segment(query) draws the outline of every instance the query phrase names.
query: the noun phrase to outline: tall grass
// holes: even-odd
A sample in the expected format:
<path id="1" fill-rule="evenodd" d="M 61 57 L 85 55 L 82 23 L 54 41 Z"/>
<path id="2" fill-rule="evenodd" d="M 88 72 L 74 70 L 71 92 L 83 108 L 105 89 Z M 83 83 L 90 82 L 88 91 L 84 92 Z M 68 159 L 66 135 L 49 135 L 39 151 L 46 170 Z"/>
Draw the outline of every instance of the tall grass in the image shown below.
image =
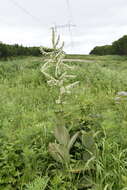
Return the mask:
<path id="1" fill-rule="evenodd" d="M 71 67 L 74 64 L 77 70 L 73 73 L 77 75 L 76 80 L 80 80 L 80 85 L 74 90 L 74 94 L 67 97 L 69 104 L 63 104 L 65 115 L 66 126 L 72 136 L 76 131 L 93 129 L 95 133 L 98 132 L 96 139 L 96 145 L 98 150 L 96 159 L 91 160 L 83 165 L 87 170 L 81 170 L 80 166 L 78 162 L 74 163 L 76 170 L 68 171 L 61 168 L 61 164 L 56 162 L 49 154 L 47 147 L 49 143 L 55 140 L 52 134 L 53 129 L 56 125 L 54 110 L 57 91 L 53 88 L 47 85 L 45 76 L 39 71 L 42 64 L 40 58 L 29 57 L 21 59 L 17 59 L 5 62 L 0 62 L 0 138 L 0 190 L 16 190 L 20 189 L 25 190 L 44 188 L 48 190 L 62 190 L 66 189 L 79 190 L 89 189 L 96 190 L 123 190 L 127 188 L 127 126 L 127 103 L 126 99 L 118 104 L 116 104 L 114 99 L 118 91 L 127 90 L 126 59 L 119 56 L 106 56 L 98 57 L 88 56 L 95 62 L 82 63 L 69 63 Z M 79 139 L 72 150 L 71 154 L 77 159 L 80 159 L 82 149 Z M 93 162 L 94 168 L 90 168 Z"/>

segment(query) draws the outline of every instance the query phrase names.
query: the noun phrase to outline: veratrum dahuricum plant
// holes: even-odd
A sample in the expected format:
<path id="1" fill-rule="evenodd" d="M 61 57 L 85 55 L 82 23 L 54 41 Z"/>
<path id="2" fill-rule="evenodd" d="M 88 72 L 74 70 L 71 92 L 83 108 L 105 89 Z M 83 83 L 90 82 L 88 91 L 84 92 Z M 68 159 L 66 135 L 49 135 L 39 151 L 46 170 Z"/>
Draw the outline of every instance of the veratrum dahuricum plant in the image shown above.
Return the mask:
<path id="1" fill-rule="evenodd" d="M 41 49 L 40 49 L 42 53 L 48 55 L 48 59 L 45 64 L 41 67 L 41 72 L 46 76 L 48 85 L 56 87 L 59 91 L 59 95 L 55 103 L 60 105 L 62 109 L 63 102 L 64 104 L 64 99 L 63 99 L 66 94 L 71 93 L 71 89 L 79 83 L 78 81 L 75 82 L 70 84 L 66 84 L 70 78 L 74 78 L 77 76 L 69 74 L 68 75 L 68 71 L 73 69 L 74 68 L 64 63 L 64 60 L 65 54 L 63 50 L 64 44 L 63 42 L 60 48 L 58 45 L 60 40 L 60 36 L 56 37 L 56 34 L 54 28 L 52 28 L 52 47 L 53 51 L 49 53 L 45 53 L 42 46 Z M 55 127 L 54 135 L 57 140 L 60 144 L 54 143 L 50 143 L 49 146 L 49 151 L 52 156 L 56 161 L 64 163 L 69 163 L 70 161 L 70 155 L 69 153 L 71 148 L 79 135 L 79 131 L 71 137 L 70 136 L 66 128 L 61 121 L 62 113 L 61 115 L 62 110 L 60 108 L 57 113 L 57 120 L 59 120 L 59 125 Z"/>
<path id="2" fill-rule="evenodd" d="M 83 156 L 83 160 L 87 162 L 90 158 L 95 156 L 95 152 L 96 148 L 95 143 L 92 132 L 87 132 L 87 133 L 83 131 L 75 133 L 71 138 L 69 134 L 69 133 L 64 124 L 63 119 L 63 110 L 62 110 L 64 102 L 64 96 L 71 92 L 71 89 L 76 86 L 79 82 L 80 81 L 77 81 L 73 83 L 67 85 L 67 82 L 69 82 L 68 78 L 74 78 L 77 76 L 68 74 L 68 71 L 74 69 L 68 65 L 64 63 L 64 58 L 65 54 L 63 50 L 64 44 L 63 42 L 60 48 L 58 46 L 60 38 L 59 35 L 57 38 L 56 36 L 54 28 L 52 28 L 52 47 L 53 51 L 49 53 L 45 53 L 42 46 L 41 51 L 42 53 L 48 55 L 49 59 L 46 62 L 41 68 L 41 72 L 47 77 L 47 82 L 50 86 L 54 86 L 55 88 L 59 89 L 59 95 L 55 103 L 60 105 L 60 110 L 58 110 L 56 115 L 58 124 L 55 128 L 54 133 L 55 139 L 56 137 L 57 142 L 53 143 L 49 143 L 49 152 L 54 159 L 58 162 L 65 164 L 69 163 L 71 158 L 70 151 L 70 150 L 74 144 L 77 138 L 80 136 L 82 144 L 84 147 Z"/>

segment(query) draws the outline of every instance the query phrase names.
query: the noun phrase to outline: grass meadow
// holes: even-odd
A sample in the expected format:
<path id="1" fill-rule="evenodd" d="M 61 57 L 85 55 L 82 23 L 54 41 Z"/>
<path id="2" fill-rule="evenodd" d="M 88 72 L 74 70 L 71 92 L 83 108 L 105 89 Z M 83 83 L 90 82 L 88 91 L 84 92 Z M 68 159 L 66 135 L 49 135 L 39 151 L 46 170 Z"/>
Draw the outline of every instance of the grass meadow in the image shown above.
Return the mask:
<path id="1" fill-rule="evenodd" d="M 127 57 L 115 56 L 66 55 L 66 59 L 82 59 L 86 62 L 69 62 L 70 65 L 75 65 L 74 75 L 76 74 L 76 80 L 80 82 L 77 88 L 73 89 L 73 93 L 66 98 L 68 103 L 63 106 L 65 115 L 64 116 L 66 126 L 70 134 L 74 134 L 78 130 L 87 130 L 92 129 L 96 134 L 96 144 L 98 152 L 95 158 L 85 162 L 80 154 L 83 150 L 79 143 L 80 139 L 76 142 L 71 152 L 73 158 L 71 168 L 65 171 L 64 166 L 54 160 L 50 155 L 48 151 L 48 144 L 55 141 L 53 134 L 53 130 L 56 124 L 55 116 L 54 112 L 55 106 L 54 102 L 58 92 L 53 88 L 47 85 L 45 76 L 41 73 L 40 68 L 44 61 L 41 57 L 29 57 L 17 58 L 6 61 L 0 61 L 0 190 L 77 190 L 127 190 L 127 99 L 126 97 L 117 102 L 115 100 L 119 91 L 127 91 Z M 78 159 L 82 160 L 82 168 L 84 169 L 79 170 Z"/>

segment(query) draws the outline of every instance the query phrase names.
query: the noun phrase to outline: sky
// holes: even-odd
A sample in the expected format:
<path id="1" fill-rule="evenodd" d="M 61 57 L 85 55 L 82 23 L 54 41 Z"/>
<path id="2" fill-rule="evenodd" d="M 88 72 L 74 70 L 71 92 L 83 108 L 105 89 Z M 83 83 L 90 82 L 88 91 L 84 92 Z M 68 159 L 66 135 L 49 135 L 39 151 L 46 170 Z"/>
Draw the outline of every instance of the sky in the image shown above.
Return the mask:
<path id="1" fill-rule="evenodd" d="M 72 24 L 70 25 L 74 25 L 69 29 L 69 27 L 58 27 L 57 32 L 61 37 L 61 41 L 65 42 L 64 50 L 68 53 L 87 54 L 96 46 L 110 44 L 124 35 L 127 35 L 127 0 L 35 0 L 0 0 L 0 39 L 3 43 L 14 44 L 18 43 L 18 44 L 26 46 L 46 46 L 51 47 L 51 27 Z"/>

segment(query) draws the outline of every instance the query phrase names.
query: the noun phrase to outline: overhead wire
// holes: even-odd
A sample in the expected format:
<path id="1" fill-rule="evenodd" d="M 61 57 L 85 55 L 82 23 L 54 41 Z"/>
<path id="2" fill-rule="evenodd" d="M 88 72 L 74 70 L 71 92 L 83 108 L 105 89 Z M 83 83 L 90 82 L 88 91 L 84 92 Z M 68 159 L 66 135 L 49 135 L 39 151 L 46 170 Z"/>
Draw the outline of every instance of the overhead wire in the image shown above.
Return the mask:
<path id="1" fill-rule="evenodd" d="M 40 19 L 32 14 L 32 13 L 25 8 L 21 5 L 15 0 L 10 0 L 13 4 L 23 12 L 26 14 L 39 23 L 42 24 L 41 19 Z"/>
<path id="2" fill-rule="evenodd" d="M 71 8 L 70 1 L 71 0 L 66 0 L 66 3 L 68 11 L 69 14 L 68 14 L 70 18 L 69 17 L 71 23 L 73 19 Z"/>
<path id="3" fill-rule="evenodd" d="M 68 24 L 69 28 L 68 26 L 70 37 L 70 43 L 72 47 L 73 45 L 73 35 L 71 29 L 72 26 L 73 28 L 72 22 L 73 24 L 73 17 L 72 13 L 71 8 L 70 0 L 66 0 L 66 4 L 68 12 L 68 18 L 69 16 L 68 22 L 69 20 Z M 41 19 L 32 14 L 32 13 L 25 8 L 19 3 L 15 0 L 10 0 L 10 2 L 23 12 L 34 20 L 40 24 L 42 24 L 42 23 Z"/>
<path id="4" fill-rule="evenodd" d="M 73 18 L 72 11 L 71 7 L 70 0 L 66 0 L 66 3 L 68 11 L 68 15 L 69 19 L 68 18 L 69 22 L 68 24 L 70 25 L 69 29 L 68 27 L 69 30 L 70 38 L 70 42 L 72 49 L 74 45 L 73 38 L 73 34 L 71 29 L 71 24 L 73 27 L 72 22 L 73 24 Z M 75 28 L 75 25 L 74 26 Z"/>

